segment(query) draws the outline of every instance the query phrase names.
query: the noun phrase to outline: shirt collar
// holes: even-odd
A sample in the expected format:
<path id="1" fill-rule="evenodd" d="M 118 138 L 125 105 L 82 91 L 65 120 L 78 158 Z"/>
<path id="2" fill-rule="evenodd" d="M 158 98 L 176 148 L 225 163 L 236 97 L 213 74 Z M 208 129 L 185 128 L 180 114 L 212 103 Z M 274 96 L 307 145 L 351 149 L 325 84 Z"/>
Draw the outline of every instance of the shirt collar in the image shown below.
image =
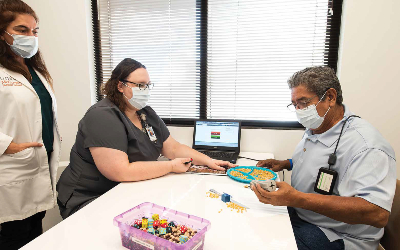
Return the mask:
<path id="1" fill-rule="evenodd" d="M 321 134 L 314 134 L 314 136 L 309 128 L 305 132 L 307 136 L 307 140 L 308 139 L 314 142 L 318 141 L 325 145 L 327 147 L 331 147 L 337 141 L 344 122 L 350 115 L 355 115 L 345 106 L 347 105 L 343 105 L 344 107 L 344 116 L 341 121 L 340 121 L 331 128 L 325 132 Z M 345 126 L 343 130 L 343 134 L 344 134 L 349 126 L 351 119 L 350 119 Z"/>

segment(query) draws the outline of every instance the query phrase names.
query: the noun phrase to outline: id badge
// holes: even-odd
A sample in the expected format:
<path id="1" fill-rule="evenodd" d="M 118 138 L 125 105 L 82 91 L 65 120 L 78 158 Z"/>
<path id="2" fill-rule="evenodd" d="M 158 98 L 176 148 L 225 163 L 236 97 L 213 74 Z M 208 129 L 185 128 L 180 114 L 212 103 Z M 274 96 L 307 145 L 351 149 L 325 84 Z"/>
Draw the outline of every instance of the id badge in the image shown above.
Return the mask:
<path id="1" fill-rule="evenodd" d="M 150 126 L 146 126 L 146 130 L 149 137 L 152 142 L 156 141 L 157 139 L 157 138 L 152 127 Z"/>
<path id="2" fill-rule="evenodd" d="M 325 168 L 320 168 L 317 178 L 314 188 L 314 191 L 318 193 L 328 195 L 332 195 L 338 174 L 336 171 Z"/>

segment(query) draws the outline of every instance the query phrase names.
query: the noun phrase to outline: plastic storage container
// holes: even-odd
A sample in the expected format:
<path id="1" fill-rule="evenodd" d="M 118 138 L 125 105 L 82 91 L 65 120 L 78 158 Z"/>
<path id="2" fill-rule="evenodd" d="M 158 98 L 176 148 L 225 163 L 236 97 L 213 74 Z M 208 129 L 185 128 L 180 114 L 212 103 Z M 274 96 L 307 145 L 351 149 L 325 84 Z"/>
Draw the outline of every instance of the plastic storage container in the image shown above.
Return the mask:
<path id="1" fill-rule="evenodd" d="M 203 249 L 205 237 L 205 234 L 210 227 L 210 222 L 205 219 L 184 213 L 148 202 L 145 202 L 119 215 L 114 218 L 114 225 L 119 227 L 123 247 L 130 249 L 174 250 L 198 250 Z M 153 214 L 159 214 L 160 219 L 167 219 L 168 222 L 173 221 L 180 225 L 184 225 L 198 231 L 190 240 L 183 244 L 178 244 L 151 234 L 139 229 L 134 228 L 133 226 L 135 219 L 140 219 L 143 217 L 151 218 Z"/>

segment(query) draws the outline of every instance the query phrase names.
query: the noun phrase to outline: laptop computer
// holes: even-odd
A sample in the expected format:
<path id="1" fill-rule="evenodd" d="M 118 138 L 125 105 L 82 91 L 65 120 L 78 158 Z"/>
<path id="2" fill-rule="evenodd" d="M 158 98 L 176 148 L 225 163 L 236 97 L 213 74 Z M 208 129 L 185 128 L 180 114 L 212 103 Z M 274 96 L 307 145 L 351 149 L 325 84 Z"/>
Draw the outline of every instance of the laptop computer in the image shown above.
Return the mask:
<path id="1" fill-rule="evenodd" d="M 211 157 L 211 158 L 221 160 L 228 161 L 232 163 L 236 163 L 240 150 L 241 123 L 238 121 L 226 121 L 204 120 L 196 120 L 194 126 L 193 140 L 193 144 L 192 148 Z"/>

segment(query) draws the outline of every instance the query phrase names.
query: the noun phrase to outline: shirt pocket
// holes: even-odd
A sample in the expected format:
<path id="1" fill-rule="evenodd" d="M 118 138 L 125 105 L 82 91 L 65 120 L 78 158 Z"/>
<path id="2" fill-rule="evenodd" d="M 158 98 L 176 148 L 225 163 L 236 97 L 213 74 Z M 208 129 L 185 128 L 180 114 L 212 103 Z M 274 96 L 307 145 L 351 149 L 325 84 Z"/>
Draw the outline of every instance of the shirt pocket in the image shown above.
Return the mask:
<path id="1" fill-rule="evenodd" d="M 4 154 L 0 158 L 0 186 L 14 182 L 22 181 L 33 178 L 38 173 L 39 169 L 39 163 L 36 158 L 36 150 L 32 147 L 21 151 L 14 154 Z"/>
<path id="2" fill-rule="evenodd" d="M 24 158 L 24 156 L 29 154 L 33 151 L 33 147 L 28 147 L 30 148 L 27 148 L 19 152 L 12 154 L 7 154 L 7 156 L 17 159 L 22 158 Z"/>

